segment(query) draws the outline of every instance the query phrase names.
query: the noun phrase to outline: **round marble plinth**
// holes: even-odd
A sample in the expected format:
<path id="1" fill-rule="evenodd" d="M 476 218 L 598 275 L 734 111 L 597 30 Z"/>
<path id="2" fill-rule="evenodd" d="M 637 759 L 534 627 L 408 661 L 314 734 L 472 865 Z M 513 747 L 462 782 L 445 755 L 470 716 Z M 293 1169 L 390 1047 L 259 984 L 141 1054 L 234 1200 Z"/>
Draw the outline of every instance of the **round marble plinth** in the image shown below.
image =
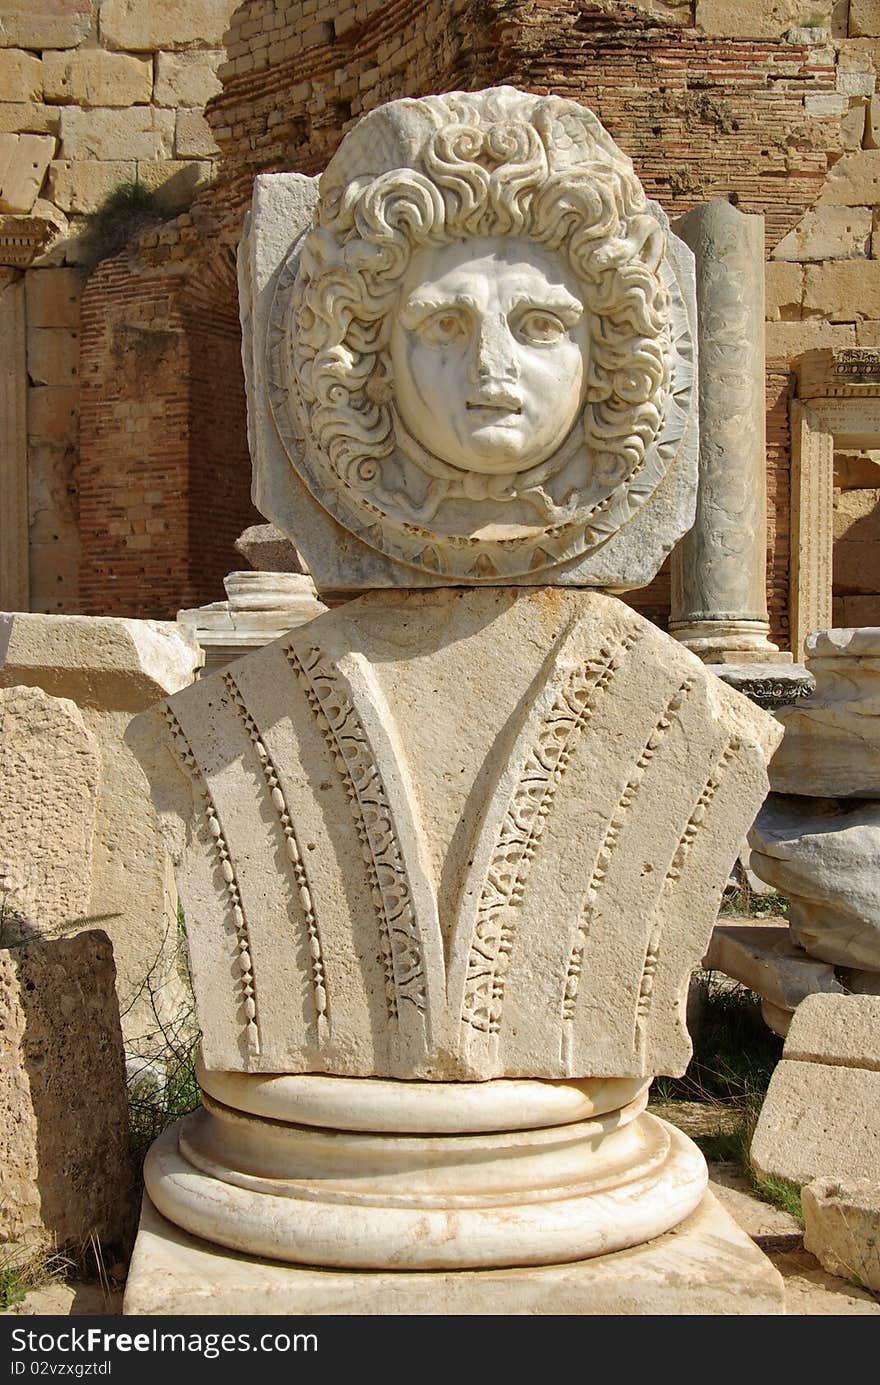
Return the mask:
<path id="1" fill-rule="evenodd" d="M 168 1219 L 193 1234 L 236 1251 L 297 1264 L 353 1269 L 460 1269 L 565 1263 L 640 1244 L 679 1224 L 700 1202 L 708 1179 L 700 1150 L 678 1131 L 644 1112 L 648 1089 L 643 1081 L 619 1084 L 632 1099 L 616 1108 L 572 1119 L 578 1101 L 601 1106 L 602 1084 L 578 1093 L 584 1084 L 532 1082 L 442 1084 L 308 1076 L 300 1087 L 301 1110 L 297 1112 L 295 1077 L 273 1090 L 287 1117 L 269 1117 L 241 1109 L 242 1085 L 254 1084 L 250 1104 L 263 1104 L 266 1080 L 205 1073 L 205 1107 L 172 1127 L 149 1151 L 144 1180 L 154 1204 Z M 357 1126 L 339 1120 L 349 1087 L 357 1087 Z M 488 1112 L 520 1113 L 511 1129 L 486 1129 Z M 531 1128 L 524 1122 L 530 1093 L 535 1114 Z M 337 1112 L 331 1126 L 307 1118 Z M 561 1102 L 569 1119 L 547 1119 Z M 440 1133 L 424 1133 L 432 1110 Z M 232 1089 L 239 1091 L 239 1110 L 227 1105 Z M 443 1117 L 441 1085 L 452 1105 Z M 412 1133 L 399 1133 L 402 1111 Z M 223 1089 L 227 1103 L 207 1093 Z"/>

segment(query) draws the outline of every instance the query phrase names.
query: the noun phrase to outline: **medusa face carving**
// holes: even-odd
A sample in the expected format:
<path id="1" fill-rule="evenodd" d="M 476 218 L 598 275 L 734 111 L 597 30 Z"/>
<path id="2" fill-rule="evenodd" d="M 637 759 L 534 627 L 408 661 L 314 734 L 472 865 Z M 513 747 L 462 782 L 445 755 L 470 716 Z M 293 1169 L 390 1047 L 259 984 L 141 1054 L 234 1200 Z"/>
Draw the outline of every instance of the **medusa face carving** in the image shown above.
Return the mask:
<path id="1" fill-rule="evenodd" d="M 412 259 L 391 325 L 390 356 L 397 410 L 406 428 L 424 447 L 452 466 L 484 475 L 514 474 L 546 460 L 564 443 L 582 409 L 586 385 L 589 340 L 588 323 L 573 275 L 558 256 L 528 241 L 486 237 L 419 251 Z"/>
<path id="2" fill-rule="evenodd" d="M 674 274 L 664 257 L 666 232 L 648 208 L 631 165 L 590 112 L 570 101 L 498 89 L 391 103 L 366 117 L 343 141 L 321 181 L 314 223 L 292 250 L 276 293 L 276 350 L 270 362 L 275 422 L 291 461 L 317 500 L 346 528 L 389 557 L 458 581 L 500 581 L 561 563 L 605 542 L 653 493 L 674 458 L 686 422 L 687 355 L 679 339 L 686 320 Z"/>

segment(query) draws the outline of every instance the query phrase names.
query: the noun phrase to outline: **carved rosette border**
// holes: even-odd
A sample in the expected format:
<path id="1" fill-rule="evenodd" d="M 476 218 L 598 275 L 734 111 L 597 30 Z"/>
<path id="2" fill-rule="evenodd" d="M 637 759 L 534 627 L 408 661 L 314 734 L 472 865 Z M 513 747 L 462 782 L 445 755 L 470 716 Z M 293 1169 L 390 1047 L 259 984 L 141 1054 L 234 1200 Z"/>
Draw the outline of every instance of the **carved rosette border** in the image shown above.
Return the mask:
<path id="1" fill-rule="evenodd" d="M 378 922 L 388 1016 L 399 1023 L 401 1001 L 411 1003 L 420 1014 L 427 1010 L 427 999 L 423 960 L 413 899 L 385 785 L 368 738 L 353 702 L 349 685 L 324 651 L 313 644 L 303 651 L 290 644 L 284 652 L 301 685 L 344 785 L 364 858 Z"/>
<path id="2" fill-rule="evenodd" d="M 319 927 L 303 856 L 290 811 L 280 784 L 277 769 L 265 745 L 259 728 L 231 672 L 225 671 L 222 677 L 236 712 L 242 722 L 254 748 L 270 801 L 278 816 L 279 824 L 285 840 L 285 850 L 293 875 L 299 900 L 303 910 L 308 940 L 313 1001 L 316 1017 L 317 1036 L 319 1045 L 329 1038 L 328 996 L 324 960 Z"/>
<path id="3" fill-rule="evenodd" d="M 708 809 L 718 790 L 728 766 L 742 743 L 735 736 L 729 740 L 708 776 L 677 845 L 663 882 L 661 893 L 661 916 L 652 930 L 647 947 L 637 1002 L 634 1051 L 641 1056 L 646 1048 L 648 1023 L 653 997 L 654 979 L 658 965 L 662 938 L 662 901 L 677 884 L 699 832 L 705 822 Z"/>
<path id="4" fill-rule="evenodd" d="M 177 755 L 200 792 L 212 848 L 224 880 L 228 904 L 235 928 L 238 953 L 237 959 L 243 996 L 242 1002 L 246 1017 L 245 1032 L 248 1051 L 258 1057 L 261 1050 L 254 975 L 248 927 L 240 891 L 227 841 L 223 832 L 214 800 L 204 780 L 202 772 L 185 732 L 170 707 L 166 704 L 162 710 Z"/>
<path id="5" fill-rule="evenodd" d="M 562 1015 L 563 1028 L 562 1043 L 564 1060 L 569 1063 L 572 1057 L 573 1027 L 584 953 L 604 880 L 628 813 L 639 792 L 646 770 L 672 723 L 672 716 L 681 709 L 695 682 L 693 678 L 684 679 L 668 702 L 650 734 L 633 768 L 606 830 L 587 889 L 568 963 L 563 994 Z"/>
<path id="6" fill-rule="evenodd" d="M 504 999 L 505 973 L 515 937 L 515 926 L 510 910 L 521 904 L 530 871 L 554 798 L 576 746 L 624 658 L 642 635 L 636 630 L 625 637 L 617 649 L 603 645 L 597 658 L 571 671 L 545 715 L 507 807 L 481 892 L 466 974 L 462 1022 L 483 1033 L 499 1033 Z"/>

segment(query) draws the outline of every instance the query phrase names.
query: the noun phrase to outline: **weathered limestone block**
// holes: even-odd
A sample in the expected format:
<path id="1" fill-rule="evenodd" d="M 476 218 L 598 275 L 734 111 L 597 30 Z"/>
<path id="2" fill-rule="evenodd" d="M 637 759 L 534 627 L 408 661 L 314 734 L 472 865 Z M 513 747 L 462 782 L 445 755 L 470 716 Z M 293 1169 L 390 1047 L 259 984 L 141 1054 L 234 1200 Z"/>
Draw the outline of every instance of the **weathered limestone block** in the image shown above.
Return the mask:
<path id="1" fill-rule="evenodd" d="M 77 107 L 65 107 L 61 113 L 61 143 L 60 154 L 63 159 L 111 161 L 147 160 L 172 156 L 175 118 L 172 112 L 150 106 L 136 106 L 125 110 L 96 108 L 83 111 Z"/>
<path id="2" fill-rule="evenodd" d="M 850 0 L 848 25 L 850 36 L 880 36 L 880 16 L 871 0 Z"/>
<path id="3" fill-rule="evenodd" d="M 36 271 L 26 275 L 27 328 L 78 328 L 80 315 L 80 302 L 85 276 L 83 271 L 72 268 L 53 268 Z"/>
<path id="4" fill-rule="evenodd" d="M 272 524 L 250 525 L 237 539 L 234 547 L 247 561 L 252 569 L 260 572 L 277 573 L 304 573 L 304 567 L 301 558 L 291 541 Z"/>
<path id="5" fill-rule="evenodd" d="M 717 970 L 737 980 L 761 997 L 763 1015 L 770 1028 L 783 1036 L 788 1032 L 792 1014 L 805 997 L 816 992 L 843 994 L 843 988 L 836 978 L 833 967 L 810 956 L 792 944 L 788 923 L 786 919 L 780 923 L 717 923 L 702 965 L 705 970 Z"/>
<path id="6" fill-rule="evenodd" d="M 766 39 L 779 38 L 793 28 L 806 25 L 829 25 L 833 6 L 832 0 L 775 0 L 768 4 L 766 0 L 741 0 L 733 7 L 722 0 L 696 0 L 696 26 L 704 32 L 715 37 L 743 39 Z"/>
<path id="7" fill-rule="evenodd" d="M 804 315 L 814 314 L 832 322 L 880 318 L 880 263 L 875 261 L 838 260 L 820 265 L 808 265 L 805 271 L 804 294 Z"/>
<path id="8" fill-rule="evenodd" d="M 176 115 L 175 136 L 175 153 L 178 158 L 211 158 L 220 153 L 210 126 L 202 112 L 195 110 L 178 110 Z"/>
<path id="9" fill-rule="evenodd" d="M 154 193 L 158 204 L 170 211 L 179 210 L 189 205 L 196 191 L 209 181 L 213 172 L 212 161 L 196 159 L 160 159 L 137 163 L 137 182 Z"/>
<path id="10" fill-rule="evenodd" d="M 683 1008 L 689 972 L 703 954 L 732 858 L 765 789 L 764 757 L 776 742 L 776 725 L 626 607 L 599 594 L 545 590 L 529 595 L 503 591 L 369 596 L 330 612 L 175 699 L 138 723 L 138 750 L 148 763 L 157 741 L 168 747 L 150 770 L 158 802 L 172 822 L 208 1068 L 466 1078 L 502 1076 L 637 1075 L 685 1067 L 689 1051 Z M 222 953 L 243 957 L 239 981 L 216 961 Z"/>
<path id="11" fill-rule="evenodd" d="M 39 941 L 9 948 L 0 944 L 0 1163 L 3 1169 L 3 1195 L 0 1199 L 0 1242 L 25 1247 L 80 1248 L 93 1232 L 102 1242 L 117 1243 L 130 1236 L 134 1207 L 134 1190 L 128 1152 L 127 1096 L 112 947 L 105 933 L 91 930 L 72 938 Z"/>
<path id="12" fill-rule="evenodd" d="M 34 5 L 33 0 L 2 0 L 0 7 L 0 46 L 36 50 L 75 48 L 89 35 L 92 24 L 92 0 L 55 0 L 52 5 Z"/>
<path id="13" fill-rule="evenodd" d="M 0 90 L 4 102 L 40 102 L 43 95 L 43 63 L 34 54 L 14 49 L 0 49 Z"/>
<path id="14" fill-rule="evenodd" d="M 821 261 L 835 259 L 864 258 L 869 254 L 872 223 L 872 213 L 869 207 L 842 207 L 828 206 L 813 209 L 806 213 L 797 226 L 779 241 L 772 253 L 772 261 Z"/>
<path id="15" fill-rule="evenodd" d="M 817 682 L 813 695 L 777 712 L 786 734 L 770 768 L 771 787 L 775 793 L 830 797 L 880 798 L 880 629 L 871 626 L 814 632 L 806 638 L 805 664 Z"/>
<path id="16" fill-rule="evenodd" d="M 163 1019 L 175 1014 L 184 997 L 176 972 L 177 921 L 175 889 L 145 780 L 123 738 L 132 715 L 191 681 L 200 655 L 178 626 L 168 623 L 68 616 L 0 615 L 0 687 L 42 690 L 53 698 L 69 698 L 79 709 L 84 725 L 100 745 L 101 771 L 92 852 L 91 894 L 87 914 L 103 925 L 113 941 L 127 1043 L 131 1045 L 156 1029 L 153 998 Z"/>
<path id="17" fill-rule="evenodd" d="M 79 331 L 65 328 L 29 328 L 27 335 L 27 369 L 29 378 L 34 384 L 72 386 L 76 383 L 79 367 Z"/>
<path id="18" fill-rule="evenodd" d="M 32 209 L 41 189 L 51 160 L 55 151 L 56 141 L 53 135 L 19 134 L 0 134 L 0 212 L 29 213 Z"/>
<path id="19" fill-rule="evenodd" d="M 3 426 L 0 430 L 0 511 L 3 515 L 3 542 L 0 546 L 0 603 L 29 605 L 28 446 L 26 345 L 26 284 L 19 278 L 0 287 L 0 326 L 4 347 L 0 363 L 0 407 L 3 417 Z"/>
<path id="20" fill-rule="evenodd" d="M 76 386 L 54 385 L 48 386 L 36 385 L 28 388 L 28 428 L 29 440 L 57 442 L 74 442 L 76 438 L 80 399 L 80 391 Z"/>
<path id="21" fill-rule="evenodd" d="M 60 114 L 57 107 L 47 105 L 38 103 L 0 103 L 0 133 L 22 133 L 53 134 L 57 135 L 60 123 Z"/>
<path id="22" fill-rule="evenodd" d="M 121 184 L 135 182 L 137 177 L 137 164 L 132 160 L 99 160 L 89 158 L 75 161 L 65 159 L 53 160 L 49 168 L 48 195 L 65 213 L 78 214 L 93 211 L 100 206 L 111 192 Z"/>
<path id="23" fill-rule="evenodd" d="M 784 361 L 792 364 L 807 351 L 819 349 L 844 349 L 856 346 L 856 329 L 854 324 L 835 324 L 817 321 L 797 322 L 771 322 L 766 324 L 765 337 L 766 356 L 768 361 Z"/>
<path id="24" fill-rule="evenodd" d="M 92 847 L 100 779 L 100 752 L 97 740 L 86 727 L 77 706 L 65 699 L 48 696 L 39 687 L 0 688 L 0 935 L 10 937 L 13 920 L 27 931 L 66 931 L 82 925 L 88 914 L 92 874 Z"/>
<path id="25" fill-rule="evenodd" d="M 829 1273 L 859 1284 L 880 1293 L 880 1181 L 865 1178 L 835 1179 L 824 1177 L 813 1180 L 802 1188 L 802 1204 L 804 1216 L 804 1248 L 814 1255 Z"/>
<path id="26" fill-rule="evenodd" d="M 813 956 L 835 965 L 880 970 L 880 877 L 876 868 L 880 849 L 880 802 L 851 803 L 837 800 L 774 794 L 769 797 L 750 832 L 752 868 L 759 877 L 790 898 L 789 924 L 793 941 Z"/>
<path id="27" fill-rule="evenodd" d="M 856 150 L 861 149 L 865 140 L 866 124 L 868 114 L 867 103 L 861 101 L 857 101 L 848 107 L 841 120 L 841 143 L 843 148 L 849 150 Z"/>
<path id="28" fill-rule="evenodd" d="M 816 1061 L 837 1066 L 880 1071 L 880 997 L 849 996 L 841 999 L 815 995 L 798 1008 L 797 1022 L 792 1025 L 785 1047 L 785 1058 L 794 1061 Z"/>
<path id="29" fill-rule="evenodd" d="M 765 314 L 768 321 L 783 319 L 789 320 L 800 318 L 803 293 L 803 270 L 801 266 L 793 263 L 769 261 L 765 267 Z"/>
<path id="30" fill-rule="evenodd" d="M 195 43 L 215 48 L 221 45 L 229 18 L 237 7 L 237 0 L 175 0 L 175 4 L 168 4 L 166 0 L 104 0 L 101 11 L 101 30 L 103 40 L 109 48 L 150 52 L 162 49 L 189 48 Z"/>
<path id="31" fill-rule="evenodd" d="M 46 100 L 88 107 L 126 107 L 151 101 L 153 81 L 153 64 L 151 58 L 128 53 L 113 53 L 98 49 L 85 49 L 74 52 L 54 52 L 44 54 L 42 67 Z"/>
<path id="32" fill-rule="evenodd" d="M 446 585 L 570 585 L 625 589 L 647 583 L 692 521 L 696 481 L 693 261 L 657 206 L 648 203 L 631 165 L 590 112 L 558 98 L 530 96 L 504 88 L 395 102 L 371 112 L 346 137 L 321 179 L 321 230 L 313 226 L 318 182 L 295 174 L 260 176 L 239 263 L 255 504 L 280 529 L 296 536 L 319 591 Z M 502 295 L 525 277 L 530 303 L 545 302 L 549 255 L 565 302 L 553 351 L 540 367 L 536 358 L 516 386 L 489 394 L 468 384 L 459 353 L 448 353 L 445 375 L 420 335 L 418 281 L 432 284 L 441 295 L 454 280 L 468 297 L 493 278 L 493 256 L 504 246 Z M 562 258 L 538 247 L 563 239 L 570 195 L 581 200 L 584 188 L 572 193 L 571 169 L 589 164 L 590 180 L 616 210 L 606 230 L 628 248 L 621 259 L 591 261 L 587 244 L 573 240 Z M 393 224 L 395 274 L 351 274 L 358 225 L 372 241 L 373 233 L 342 196 L 356 175 L 364 208 L 392 196 L 413 209 Z M 424 189 L 454 123 L 475 129 L 479 148 L 454 150 L 456 173 L 481 201 L 481 234 L 474 235 L 469 199 L 438 185 L 427 225 L 421 217 Z M 498 123 L 524 131 L 491 198 L 479 163 Z M 352 360 L 351 389 L 339 390 L 329 365 L 339 350 Z M 333 308 L 341 275 L 358 310 L 339 319 Z M 621 306 L 629 293 L 647 316 L 644 339 Z M 592 372 L 588 384 L 583 357 L 594 334 Z M 550 413 L 538 402 L 552 390 L 560 406 Z M 470 238 L 475 254 L 463 260 L 461 246 Z M 345 439 L 344 466 L 335 439 Z M 378 319 L 390 329 L 375 338 Z"/>
<path id="33" fill-rule="evenodd" d="M 835 164 L 826 177 L 819 198 L 819 205 L 854 206 L 872 206 L 880 200 L 880 150 L 864 149 L 846 154 Z"/>
<path id="34" fill-rule="evenodd" d="M 880 1179 L 880 996 L 814 995 L 805 999 L 795 1012 L 781 1061 L 771 1080 L 751 1148 L 752 1161 L 761 1176 L 776 1175 L 802 1185 L 818 1177 Z"/>
<path id="35" fill-rule="evenodd" d="M 155 82 L 153 98 L 157 105 L 176 108 L 187 107 L 203 110 L 209 100 L 223 89 L 215 72 L 226 55 L 223 49 L 200 50 L 161 53 L 155 57 Z"/>

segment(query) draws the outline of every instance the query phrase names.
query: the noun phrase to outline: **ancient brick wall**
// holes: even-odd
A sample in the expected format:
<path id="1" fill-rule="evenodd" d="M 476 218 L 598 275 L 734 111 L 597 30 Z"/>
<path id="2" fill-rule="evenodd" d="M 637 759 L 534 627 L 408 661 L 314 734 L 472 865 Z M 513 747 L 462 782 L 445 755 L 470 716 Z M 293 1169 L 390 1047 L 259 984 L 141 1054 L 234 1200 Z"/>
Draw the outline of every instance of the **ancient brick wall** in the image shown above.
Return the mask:
<path id="1" fill-rule="evenodd" d="M 134 615 L 145 618 L 172 618 L 181 607 L 195 606 L 222 596 L 222 577 L 240 563 L 232 546 L 243 527 L 260 519 L 249 502 L 250 470 L 245 428 L 245 407 L 237 313 L 230 285 L 231 267 L 195 292 L 173 274 L 136 275 L 127 254 L 103 263 L 90 277 L 82 301 L 82 393 L 80 422 L 79 517 L 81 539 L 80 600 L 83 614 Z"/>
<path id="2" fill-rule="evenodd" d="M 189 344 L 173 281 L 166 276 L 133 277 L 124 256 L 101 265 L 91 276 L 82 301 L 82 382 L 79 487 L 81 541 L 80 599 L 82 613 L 166 618 L 189 588 L 189 507 L 188 484 L 189 436 L 188 396 Z"/>

